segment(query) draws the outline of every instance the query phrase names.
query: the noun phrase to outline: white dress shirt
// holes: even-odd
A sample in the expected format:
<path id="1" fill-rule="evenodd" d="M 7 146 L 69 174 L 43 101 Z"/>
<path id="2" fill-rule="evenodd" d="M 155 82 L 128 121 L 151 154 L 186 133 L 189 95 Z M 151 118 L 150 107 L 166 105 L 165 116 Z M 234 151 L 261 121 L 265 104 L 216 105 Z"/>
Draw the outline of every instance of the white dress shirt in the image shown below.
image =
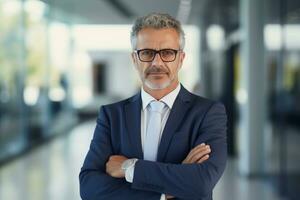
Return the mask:
<path id="1" fill-rule="evenodd" d="M 150 105 L 149 105 L 151 101 L 156 101 L 156 99 L 146 92 L 145 92 L 143 88 L 141 90 L 142 105 L 141 114 L 141 142 L 143 150 L 144 148 L 144 143 L 146 143 L 145 138 L 147 127 L 147 125 L 149 121 L 150 114 L 149 109 Z M 178 86 L 171 92 L 162 98 L 163 99 L 158 100 L 162 102 L 166 105 L 163 110 L 162 115 L 162 126 L 160 134 L 159 141 L 160 142 L 165 125 L 169 116 L 171 110 L 176 98 L 179 93 L 181 86 L 179 83 Z M 134 171 L 134 167 L 135 163 L 137 160 L 134 161 L 132 166 L 131 166 L 125 170 L 125 177 L 126 181 L 132 183 L 133 181 Z M 165 199 L 165 195 L 163 194 L 162 193 L 161 199 Z"/>

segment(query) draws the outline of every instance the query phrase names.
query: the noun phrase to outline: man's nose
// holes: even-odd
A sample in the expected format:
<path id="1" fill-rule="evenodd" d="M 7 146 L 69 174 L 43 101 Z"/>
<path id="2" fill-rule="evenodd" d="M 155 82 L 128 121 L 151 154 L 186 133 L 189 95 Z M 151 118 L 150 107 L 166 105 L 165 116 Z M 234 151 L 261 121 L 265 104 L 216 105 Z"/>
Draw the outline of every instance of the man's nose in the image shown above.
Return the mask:
<path id="1" fill-rule="evenodd" d="M 156 54 L 152 62 L 153 65 L 163 65 L 163 62 L 159 54 L 160 53 L 156 53 Z"/>

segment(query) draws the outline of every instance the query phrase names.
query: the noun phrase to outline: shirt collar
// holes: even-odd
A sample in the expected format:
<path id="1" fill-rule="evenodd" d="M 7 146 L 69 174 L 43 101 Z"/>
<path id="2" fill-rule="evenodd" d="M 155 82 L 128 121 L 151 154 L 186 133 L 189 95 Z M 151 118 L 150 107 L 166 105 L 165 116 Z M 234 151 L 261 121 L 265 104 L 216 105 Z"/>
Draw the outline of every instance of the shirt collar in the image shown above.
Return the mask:
<path id="1" fill-rule="evenodd" d="M 181 88 L 181 84 L 177 84 L 179 85 L 172 91 L 161 99 L 160 100 L 160 101 L 165 103 L 169 108 L 170 109 L 171 109 L 174 103 L 176 98 L 178 95 Z M 142 87 L 141 91 L 142 105 L 144 111 L 145 109 L 151 101 L 156 101 L 156 99 L 146 92 Z"/>

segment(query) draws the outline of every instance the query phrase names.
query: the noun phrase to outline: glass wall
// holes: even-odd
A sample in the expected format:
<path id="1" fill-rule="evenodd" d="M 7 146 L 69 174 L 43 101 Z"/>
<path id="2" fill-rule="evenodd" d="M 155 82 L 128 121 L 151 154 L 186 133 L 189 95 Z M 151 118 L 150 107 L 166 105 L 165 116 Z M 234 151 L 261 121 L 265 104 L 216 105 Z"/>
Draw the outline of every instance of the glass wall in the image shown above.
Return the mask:
<path id="1" fill-rule="evenodd" d="M 39 140 L 42 136 L 44 127 L 47 123 L 47 91 L 48 80 L 47 71 L 48 67 L 47 52 L 47 14 L 47 6 L 40 1 L 33 0 L 29 0 L 24 2 L 25 33 L 24 37 L 25 45 L 25 70 L 24 91 L 23 91 L 28 123 L 28 137 L 30 141 Z"/>
<path id="2" fill-rule="evenodd" d="M 264 33 L 263 37 L 264 43 L 262 51 L 263 55 L 263 64 L 253 74 L 264 73 L 264 80 L 252 78 L 246 76 L 241 78 L 244 62 L 241 47 L 246 38 L 240 18 L 247 13 L 239 13 L 241 4 L 250 1 L 231 1 L 232 5 L 231 10 L 237 16 L 231 15 L 227 16 L 218 9 L 212 9 L 206 14 L 212 18 L 211 22 L 201 24 L 201 28 L 208 34 L 202 34 L 202 46 L 201 50 L 202 62 L 202 78 L 206 96 L 223 101 L 226 107 L 228 115 L 228 153 L 236 160 L 246 155 L 241 154 L 241 149 L 248 145 L 255 149 L 259 148 L 263 150 L 251 160 L 251 166 L 257 158 L 260 162 L 258 173 L 253 170 L 253 177 L 268 182 L 276 192 L 287 199 L 298 199 L 300 180 L 300 155 L 299 151 L 300 137 L 300 103 L 300 19 L 300 1 L 292 0 L 269 0 L 261 1 L 262 15 L 256 18 L 251 18 L 252 24 L 261 25 Z M 257 85 L 263 87 L 265 98 L 264 107 L 259 114 L 267 116 L 263 126 L 263 130 L 251 133 L 246 143 L 240 144 L 241 131 L 237 128 L 243 121 L 242 115 L 243 111 L 238 105 L 247 102 L 249 91 L 241 89 L 241 83 L 246 78 L 252 81 L 260 80 Z M 253 135 L 259 136 L 260 141 L 251 143 L 247 143 Z M 260 91 L 261 88 L 254 88 L 252 92 Z M 222 5 L 222 9 L 226 10 L 226 6 Z"/>
<path id="3" fill-rule="evenodd" d="M 23 115 L 24 113 L 24 109 L 22 99 L 22 90 L 21 86 L 23 78 L 22 73 L 24 62 L 24 51 L 23 34 L 24 30 L 23 21 L 22 2 L 18 0 L 1 0 L 0 3 L 0 149 L 0 158 L 4 157 L 7 153 L 15 152 L 22 148 L 24 141 L 25 127 Z"/>
<path id="4" fill-rule="evenodd" d="M 71 35 L 69 29 L 71 20 L 67 15 L 43 2 L 38 0 L 0 0 L 0 163 L 13 156 L 39 143 L 44 140 L 57 134 L 62 133 L 76 121 L 73 113 L 69 96 L 69 71 L 71 71 Z M 69 19 L 63 22 L 58 19 Z"/>
<path id="5" fill-rule="evenodd" d="M 300 100 L 300 41 L 299 37 L 300 33 L 300 12 L 299 14 L 300 5 L 299 1 L 287 0 L 282 0 L 272 1 L 268 0 L 266 4 L 266 19 L 272 23 L 266 24 L 265 31 L 266 61 L 268 74 L 268 96 L 269 114 L 268 118 L 272 135 L 271 147 L 269 154 L 270 162 L 268 163 L 275 183 L 274 185 L 281 195 L 293 199 L 298 199 L 299 194 L 300 176 L 300 155 L 299 151 L 300 133 L 300 108 L 299 104 Z"/>

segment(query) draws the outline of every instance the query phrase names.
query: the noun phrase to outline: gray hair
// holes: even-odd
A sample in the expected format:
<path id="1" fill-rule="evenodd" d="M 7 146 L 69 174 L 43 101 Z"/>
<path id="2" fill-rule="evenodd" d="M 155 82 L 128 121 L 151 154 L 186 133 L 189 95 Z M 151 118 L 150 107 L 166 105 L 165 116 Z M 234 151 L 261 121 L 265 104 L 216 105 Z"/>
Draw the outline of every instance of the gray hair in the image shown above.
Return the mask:
<path id="1" fill-rule="evenodd" d="M 171 28 L 175 29 L 179 36 L 180 49 L 182 50 L 184 48 L 185 42 L 185 35 L 180 23 L 180 22 L 168 14 L 162 13 L 151 13 L 147 15 L 137 18 L 133 25 L 130 37 L 131 41 L 132 48 L 135 49 L 137 44 L 137 35 L 142 29 L 147 28 L 161 29 L 166 28 Z"/>

